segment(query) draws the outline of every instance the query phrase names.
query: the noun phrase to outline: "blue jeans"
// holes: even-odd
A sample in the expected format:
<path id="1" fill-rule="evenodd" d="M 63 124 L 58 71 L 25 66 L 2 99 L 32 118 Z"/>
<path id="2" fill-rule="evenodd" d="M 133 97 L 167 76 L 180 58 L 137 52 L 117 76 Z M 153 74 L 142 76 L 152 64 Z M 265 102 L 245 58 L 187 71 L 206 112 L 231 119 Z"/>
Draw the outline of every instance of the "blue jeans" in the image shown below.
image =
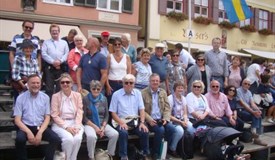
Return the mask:
<path id="1" fill-rule="evenodd" d="M 160 148 L 162 140 L 164 137 L 164 135 L 166 140 L 167 140 L 170 150 L 171 148 L 170 146 L 175 136 L 176 130 L 172 123 L 168 122 L 165 126 L 160 125 L 150 126 L 149 124 L 149 130 L 155 134 L 154 136 L 153 145 L 153 151 L 152 149 L 153 155 L 156 155 L 156 153 L 159 157 L 160 153 Z"/>
<path id="2" fill-rule="evenodd" d="M 234 126 L 232 126 L 229 121 L 229 118 L 226 116 L 221 117 L 221 119 L 226 123 L 228 127 L 231 127 L 239 131 L 243 131 L 244 127 L 244 122 L 238 117 L 237 116 L 236 125 Z"/>
<path id="3" fill-rule="evenodd" d="M 260 132 L 261 128 L 261 124 L 262 118 L 260 117 L 261 118 L 257 118 L 249 112 L 245 110 L 239 110 L 238 113 L 238 117 L 239 115 L 240 119 L 246 122 L 248 121 L 252 121 L 252 123 L 251 128 L 255 128 L 257 129 L 257 133 L 260 133 L 261 131 Z"/>
<path id="4" fill-rule="evenodd" d="M 133 134 L 135 134 L 139 136 L 140 144 L 140 146 L 142 150 L 143 155 L 147 155 L 150 154 L 149 149 L 149 133 L 147 132 L 142 131 L 144 130 L 139 130 L 139 128 L 137 127 L 134 129 L 128 131 L 128 130 L 121 129 L 121 127 L 119 126 L 116 128 L 119 134 L 119 155 L 120 157 L 124 157 L 128 155 L 127 152 L 128 140 L 128 136 L 129 132 Z"/>
<path id="5" fill-rule="evenodd" d="M 113 93 L 118 90 L 122 88 L 123 88 L 123 86 L 122 82 L 118 82 L 109 80 L 109 83 L 112 89 L 113 89 L 111 95 L 107 95 L 106 97 L 108 102 L 108 104 L 110 104 L 112 96 Z"/>
<path id="6" fill-rule="evenodd" d="M 42 136 L 42 140 L 50 142 L 49 143 L 47 146 L 45 154 L 45 160 L 53 160 L 56 147 L 61 144 L 61 140 L 56 133 L 49 128 L 48 128 L 43 132 Z M 28 141 L 27 134 L 21 130 L 19 128 L 17 131 L 17 135 L 15 141 L 17 157 L 18 160 L 28 160 L 27 155 L 26 142 Z M 32 132 L 35 136 L 38 132 L 37 127 L 35 127 L 27 126 Z"/>

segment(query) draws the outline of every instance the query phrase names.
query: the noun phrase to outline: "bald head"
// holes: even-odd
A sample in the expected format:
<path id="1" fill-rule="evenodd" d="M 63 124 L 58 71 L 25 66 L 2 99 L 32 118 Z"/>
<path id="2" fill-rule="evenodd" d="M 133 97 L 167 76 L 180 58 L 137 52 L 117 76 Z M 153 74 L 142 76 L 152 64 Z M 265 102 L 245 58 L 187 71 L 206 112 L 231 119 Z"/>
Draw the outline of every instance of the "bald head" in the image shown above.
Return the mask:
<path id="1" fill-rule="evenodd" d="M 87 45 L 87 49 L 91 51 L 90 52 L 94 53 L 99 50 L 100 44 L 98 39 L 94 37 L 90 37 L 88 40 Z"/>

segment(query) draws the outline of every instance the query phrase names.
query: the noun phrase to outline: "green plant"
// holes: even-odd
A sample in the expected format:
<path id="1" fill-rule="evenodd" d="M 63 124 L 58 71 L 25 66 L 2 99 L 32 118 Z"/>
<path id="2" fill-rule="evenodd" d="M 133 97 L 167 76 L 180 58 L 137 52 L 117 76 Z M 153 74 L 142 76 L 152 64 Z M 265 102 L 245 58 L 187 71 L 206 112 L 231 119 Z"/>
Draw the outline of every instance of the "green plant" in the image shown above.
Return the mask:
<path id="1" fill-rule="evenodd" d="M 237 26 L 235 24 L 231 24 L 231 23 L 227 21 L 223 21 L 219 23 L 219 26 L 223 28 L 231 29 Z"/>
<path id="2" fill-rule="evenodd" d="M 212 21 L 212 20 L 206 17 L 200 16 L 195 18 L 194 17 L 194 22 L 202 24 L 209 25 Z"/>
<path id="3" fill-rule="evenodd" d="M 170 12 L 165 16 L 171 19 L 174 19 L 179 22 L 179 21 L 183 21 L 188 18 L 187 17 L 185 14 L 184 14 L 180 12 L 170 11 L 172 12 Z"/>
<path id="4" fill-rule="evenodd" d="M 256 28 L 252 25 L 247 25 L 240 27 L 241 30 L 251 32 L 255 32 L 256 30 Z"/>
<path id="5" fill-rule="evenodd" d="M 260 34 L 264 35 L 268 35 L 272 34 L 272 31 L 268 29 L 262 29 L 258 31 Z"/>

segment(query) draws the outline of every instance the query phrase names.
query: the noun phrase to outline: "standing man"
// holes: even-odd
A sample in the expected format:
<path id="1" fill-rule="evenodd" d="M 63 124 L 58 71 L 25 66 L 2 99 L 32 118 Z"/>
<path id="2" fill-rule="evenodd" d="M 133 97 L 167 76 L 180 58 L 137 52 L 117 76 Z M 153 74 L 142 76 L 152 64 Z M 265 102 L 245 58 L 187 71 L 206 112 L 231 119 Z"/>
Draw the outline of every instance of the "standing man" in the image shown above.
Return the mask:
<path id="1" fill-rule="evenodd" d="M 142 95 L 145 107 L 145 118 L 148 125 L 148 127 L 150 131 L 155 133 L 154 137 L 153 146 L 153 152 L 152 150 L 153 159 L 155 159 L 159 158 L 160 154 L 160 150 L 161 142 L 165 135 L 165 138 L 168 142 L 169 147 L 168 149 L 168 153 L 175 157 L 177 157 L 176 148 L 172 148 L 171 143 L 172 142 L 174 137 L 176 137 L 175 135 L 176 129 L 172 123 L 170 121 L 171 114 L 171 110 L 167 95 L 165 90 L 161 88 L 159 88 L 160 84 L 160 77 L 158 74 L 154 73 L 150 76 L 150 86 L 142 90 Z"/>
<path id="2" fill-rule="evenodd" d="M 29 20 L 25 20 L 22 24 L 23 33 L 20 35 L 18 34 L 14 36 L 12 41 L 9 47 L 10 52 L 9 53 L 9 57 L 10 65 L 12 66 L 14 61 L 14 57 L 17 55 L 23 54 L 22 49 L 20 48 L 22 44 L 24 39 L 30 39 L 34 45 L 34 48 L 31 56 L 33 59 L 37 59 L 39 65 L 40 71 L 41 69 L 41 51 L 39 43 L 39 37 L 35 36 L 34 36 L 31 34 L 34 28 L 34 22 Z"/>
<path id="3" fill-rule="evenodd" d="M 190 53 L 186 51 L 183 47 L 181 43 L 177 43 L 175 46 L 175 51 L 179 53 L 180 57 L 179 55 L 179 59 L 180 63 L 182 63 L 184 67 L 184 68 L 188 68 L 193 65 L 194 65 L 196 61 L 195 60 Z"/>
<path id="4" fill-rule="evenodd" d="M 157 43 L 155 47 L 155 54 L 154 52 L 149 61 L 152 71 L 152 73 L 157 73 L 159 75 L 160 79 L 160 87 L 166 90 L 168 96 L 170 94 L 168 78 L 168 73 L 167 75 L 168 69 L 168 63 L 169 63 L 166 57 L 164 56 L 163 55 L 165 47 L 166 46 L 162 43 Z"/>
<path id="5" fill-rule="evenodd" d="M 246 79 L 243 80 L 242 85 L 241 87 L 237 89 L 237 100 L 239 103 L 237 109 L 237 113 L 241 120 L 242 120 L 245 122 L 252 121 L 251 128 L 254 140 L 254 143 L 260 145 L 267 146 L 267 144 L 263 142 L 259 139 L 259 137 L 258 133 L 261 133 L 262 121 L 261 113 L 262 115 L 262 113 L 259 108 L 255 103 L 253 99 L 252 94 L 249 89 L 251 84 L 250 80 L 246 78 Z"/>
<path id="6" fill-rule="evenodd" d="M 17 159 L 23 160 L 27 159 L 27 155 L 26 144 L 27 141 L 33 145 L 37 146 L 40 145 L 42 139 L 49 142 L 49 144 L 45 153 L 45 160 L 53 160 L 56 147 L 61 144 L 61 140 L 56 133 L 51 130 L 48 126 L 50 119 L 50 100 L 48 96 L 44 93 L 40 91 L 41 85 L 41 79 L 37 74 L 29 76 L 27 84 L 28 84 L 29 90 L 19 95 L 15 104 L 14 111 L 15 120 L 15 124 L 17 128 L 17 133 L 15 141 L 17 155 Z"/>
<path id="7" fill-rule="evenodd" d="M 100 53 L 102 53 L 107 59 L 107 57 L 110 53 L 114 53 L 114 50 L 112 44 L 109 43 L 110 33 L 107 31 L 103 31 L 101 34 L 101 40 Z"/>
<path id="8" fill-rule="evenodd" d="M 119 133 L 119 155 L 121 158 L 121 160 L 128 160 L 127 146 L 128 144 L 128 132 L 133 133 L 139 136 L 140 143 L 140 147 L 146 159 L 149 154 L 149 138 L 148 129 L 145 123 L 145 115 L 144 106 L 141 93 L 139 90 L 134 88 L 135 78 L 133 74 L 127 74 L 123 79 L 123 88 L 118 90 L 113 94 L 109 110 L 111 113 L 113 119 L 118 125 L 116 128 Z M 136 127 L 129 128 L 128 124 L 124 121 L 127 116 L 139 117 L 139 125 L 137 120 L 134 124 L 136 124 Z"/>
<path id="9" fill-rule="evenodd" d="M 56 24 L 52 24 L 49 30 L 51 35 L 51 39 L 45 40 L 42 47 L 42 57 L 45 62 L 44 70 L 45 78 L 46 93 L 51 99 L 51 97 L 54 92 L 58 92 L 60 89 L 60 85 L 57 80 L 63 72 L 64 73 L 67 69 L 67 63 L 66 65 L 68 55 L 69 53 L 69 49 L 67 43 L 63 40 L 59 38 L 60 31 L 60 27 Z M 56 85 L 56 88 L 54 88 L 54 85 Z"/>
<path id="10" fill-rule="evenodd" d="M 211 79 L 213 80 L 213 79 L 217 80 L 220 84 L 220 90 L 223 91 L 226 86 L 227 88 L 228 82 L 229 70 L 227 60 L 227 54 L 224 52 L 220 51 L 221 39 L 217 37 L 215 38 L 213 38 L 212 43 L 213 49 L 205 53 L 205 59 L 206 63 L 210 68 L 212 71 L 212 75 Z"/>
<path id="11" fill-rule="evenodd" d="M 82 93 L 82 89 L 86 89 L 88 92 L 90 89 L 90 83 L 92 80 L 96 80 L 100 81 L 103 87 L 107 79 L 107 59 L 103 56 L 105 55 L 100 54 L 99 50 L 98 50 L 100 45 L 98 39 L 93 37 L 88 39 L 87 46 L 88 51 L 89 49 L 89 53 L 86 54 L 81 57 L 77 71 L 77 82 L 78 90 L 81 94 Z"/>
<path id="12" fill-rule="evenodd" d="M 70 51 L 76 47 L 74 40 L 74 38 L 78 33 L 75 29 L 71 29 L 68 34 L 68 36 L 61 38 L 61 39 L 66 41 L 68 45 L 69 49 L 69 51 Z"/>

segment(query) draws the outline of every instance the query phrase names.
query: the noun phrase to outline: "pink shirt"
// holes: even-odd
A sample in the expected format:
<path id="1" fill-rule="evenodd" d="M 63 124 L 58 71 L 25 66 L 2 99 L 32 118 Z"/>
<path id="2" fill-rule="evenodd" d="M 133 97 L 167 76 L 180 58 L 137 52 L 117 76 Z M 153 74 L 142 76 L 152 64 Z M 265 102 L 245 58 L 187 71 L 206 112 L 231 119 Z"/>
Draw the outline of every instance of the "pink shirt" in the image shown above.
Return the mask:
<path id="1" fill-rule="evenodd" d="M 228 117 L 232 115 L 233 114 L 229 104 L 228 101 L 227 96 L 224 94 L 220 92 L 219 93 L 219 97 L 217 98 L 215 98 L 211 92 L 208 92 L 205 96 L 208 102 L 209 106 L 209 107 L 212 111 L 215 116 L 219 117 L 223 117 L 225 115 Z"/>
<path id="2" fill-rule="evenodd" d="M 231 67 L 228 69 L 230 70 L 230 74 L 228 78 L 228 85 L 232 85 L 237 88 L 241 87 L 240 86 L 240 84 L 242 79 L 240 70 L 239 66 L 236 70 L 231 69 L 233 68 Z"/>

